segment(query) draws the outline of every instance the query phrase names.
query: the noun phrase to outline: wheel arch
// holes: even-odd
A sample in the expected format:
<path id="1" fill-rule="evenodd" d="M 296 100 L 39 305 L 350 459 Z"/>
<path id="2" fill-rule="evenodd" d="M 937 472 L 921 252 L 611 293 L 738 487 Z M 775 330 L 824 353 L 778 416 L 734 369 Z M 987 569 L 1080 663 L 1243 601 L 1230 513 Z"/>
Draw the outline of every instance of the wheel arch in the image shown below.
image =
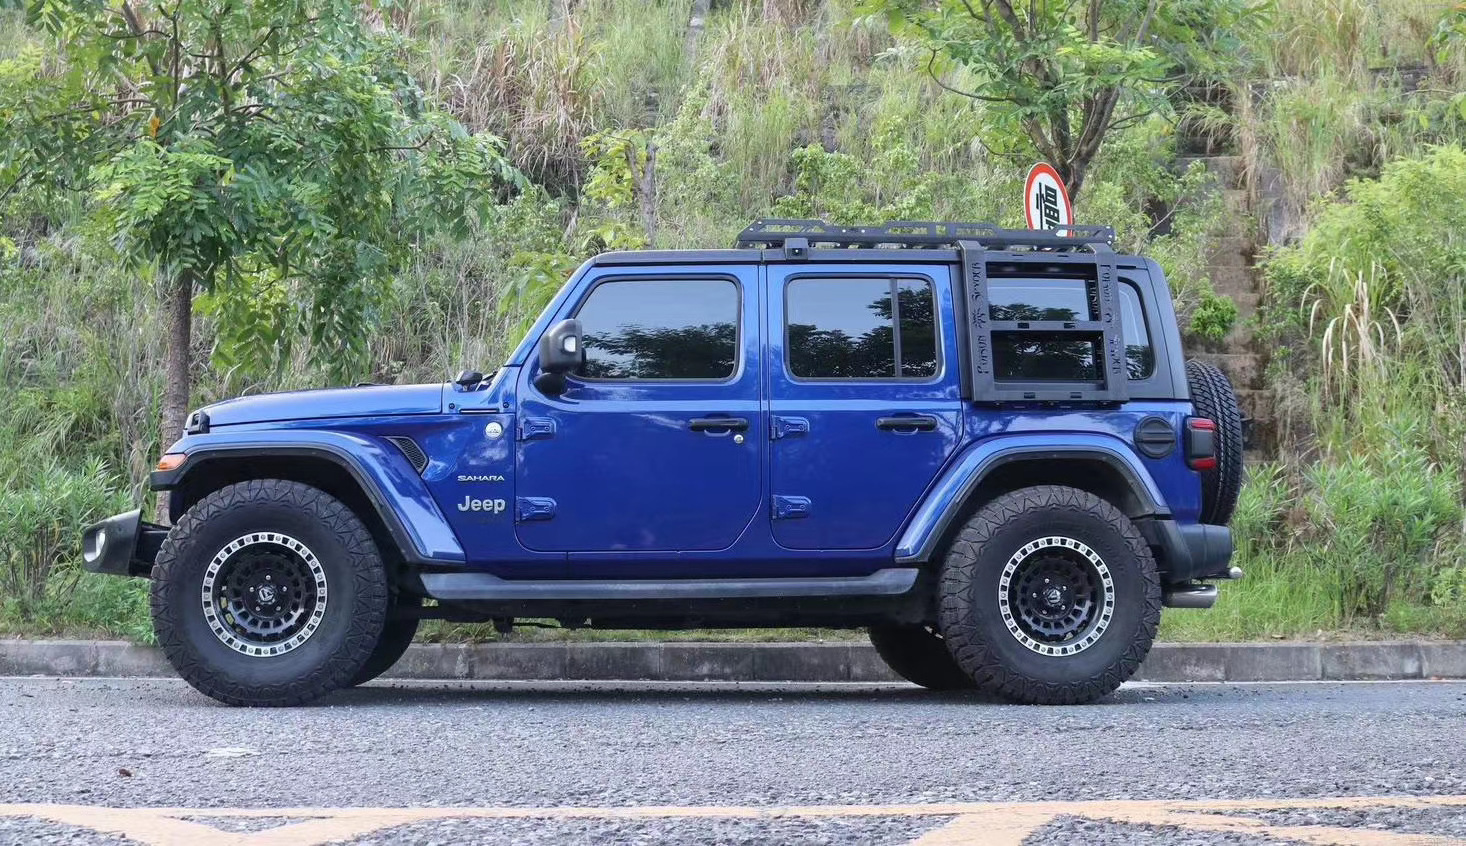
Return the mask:
<path id="1" fill-rule="evenodd" d="M 401 456 L 388 452 L 389 446 L 372 443 L 370 450 L 351 449 L 339 444 L 318 441 L 311 443 L 278 443 L 201 445 L 187 451 L 187 460 L 173 471 L 152 474 L 152 487 L 169 497 L 169 514 L 180 515 L 209 494 L 231 484 L 254 479 L 283 479 L 316 487 L 350 507 L 366 525 L 382 554 L 406 563 L 462 563 L 464 556 L 460 544 L 418 476 Z M 351 437 L 353 448 L 369 443 L 365 438 Z"/>
<path id="2" fill-rule="evenodd" d="M 1111 503 L 1129 518 L 1168 517 L 1171 512 L 1145 468 L 1132 453 L 1100 436 L 1057 437 L 1041 440 L 1026 438 L 1020 443 L 1005 443 L 998 439 L 973 446 L 948 468 L 929 492 L 898 541 L 895 553 L 897 563 L 927 562 L 976 510 L 1004 493 L 1038 484 L 1065 486 L 1087 491 Z"/>

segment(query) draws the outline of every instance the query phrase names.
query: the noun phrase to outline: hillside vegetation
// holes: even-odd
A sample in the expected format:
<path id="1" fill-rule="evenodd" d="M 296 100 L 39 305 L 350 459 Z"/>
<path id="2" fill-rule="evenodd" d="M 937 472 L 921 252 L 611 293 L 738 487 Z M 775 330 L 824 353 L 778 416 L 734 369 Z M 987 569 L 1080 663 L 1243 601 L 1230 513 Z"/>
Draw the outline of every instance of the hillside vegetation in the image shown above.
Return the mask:
<path id="1" fill-rule="evenodd" d="M 1318 632 L 1466 634 L 1466 235 L 1466 7 L 1423 0 L 1274 0 L 1181 86 L 1155 89 L 1144 115 L 1108 135 L 1076 200 L 1079 221 L 1113 224 L 1125 248 L 1153 255 L 1166 269 L 1194 349 L 1222 349 L 1235 334 L 1236 305 L 1216 294 L 1207 271 L 1217 239 L 1240 232 L 1259 247 L 1262 305 L 1251 333 L 1264 354 L 1278 433 L 1251 470 L 1235 524 L 1246 581 L 1225 587 L 1214 611 L 1169 614 L 1164 635 L 1188 639 L 1311 636 Z M 359 381 L 439 380 L 462 368 L 493 369 L 543 302 L 580 260 L 604 248 L 725 246 L 750 219 L 779 214 L 861 224 L 888 219 L 986 220 L 1019 227 L 1022 175 L 1037 155 L 1029 137 L 990 104 L 949 91 L 981 89 L 984 81 L 959 64 L 933 65 L 930 53 L 853 0 L 513 0 L 421 0 L 359 9 L 367 31 L 392 36 L 384 60 L 404 71 L 425 107 L 439 108 L 511 165 L 486 203 L 453 227 L 397 229 L 405 249 L 354 308 L 348 348 L 331 332 L 297 332 L 272 320 L 299 307 L 300 290 L 265 274 L 198 296 L 193 324 L 193 406 L 234 394 Z M 16 160 L 0 159 L 0 628 L 34 633 L 103 632 L 148 639 L 145 584 L 83 577 L 76 565 L 77 530 L 90 518 L 130 507 L 160 449 L 169 289 L 161 266 L 122 261 L 123 242 L 97 216 L 104 197 L 18 176 Z M 15 109 L 43 79 L 63 78 L 69 57 L 17 12 L 0 15 L 0 147 L 17 150 Z M 1250 201 L 1230 208 L 1199 153 L 1235 155 Z"/>

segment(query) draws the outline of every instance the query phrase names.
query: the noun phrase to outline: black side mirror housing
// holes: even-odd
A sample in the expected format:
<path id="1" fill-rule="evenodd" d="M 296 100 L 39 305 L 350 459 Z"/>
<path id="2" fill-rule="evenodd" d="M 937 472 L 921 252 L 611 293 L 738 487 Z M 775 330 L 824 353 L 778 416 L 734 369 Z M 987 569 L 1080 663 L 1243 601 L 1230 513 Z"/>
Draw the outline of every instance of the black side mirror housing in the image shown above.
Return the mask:
<path id="1" fill-rule="evenodd" d="M 477 371 L 467 370 L 459 372 L 453 381 L 458 388 L 465 391 L 470 390 L 478 386 L 482 382 L 484 378 L 483 374 Z"/>
<path id="2" fill-rule="evenodd" d="M 535 377 L 535 387 L 547 395 L 557 396 L 566 390 L 566 375 L 580 366 L 584 359 L 581 322 L 575 319 L 565 319 L 548 329 L 540 339 L 538 348 L 540 373 Z"/>

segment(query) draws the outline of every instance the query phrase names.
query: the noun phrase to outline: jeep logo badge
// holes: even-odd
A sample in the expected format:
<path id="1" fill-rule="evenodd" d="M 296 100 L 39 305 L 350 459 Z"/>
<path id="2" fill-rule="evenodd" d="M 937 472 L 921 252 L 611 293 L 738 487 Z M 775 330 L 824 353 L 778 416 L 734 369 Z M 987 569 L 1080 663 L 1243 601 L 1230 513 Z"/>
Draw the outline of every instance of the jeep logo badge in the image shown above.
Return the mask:
<path id="1" fill-rule="evenodd" d="M 484 431 L 486 437 L 492 440 L 500 438 L 503 434 L 504 430 L 503 425 L 496 421 L 492 421 L 486 424 Z"/>
<path id="2" fill-rule="evenodd" d="M 466 496 L 463 502 L 458 505 L 457 509 L 462 512 L 486 512 L 497 514 L 504 512 L 508 506 L 505 499 L 478 499 Z"/>

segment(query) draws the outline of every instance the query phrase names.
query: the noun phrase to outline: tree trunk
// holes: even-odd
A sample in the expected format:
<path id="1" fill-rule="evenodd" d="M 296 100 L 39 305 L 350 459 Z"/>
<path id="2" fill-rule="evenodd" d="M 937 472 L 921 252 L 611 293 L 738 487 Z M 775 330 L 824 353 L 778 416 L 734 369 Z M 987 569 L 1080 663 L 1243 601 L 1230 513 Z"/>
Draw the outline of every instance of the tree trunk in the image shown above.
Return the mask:
<path id="1" fill-rule="evenodd" d="M 638 169 L 636 165 L 637 155 L 633 152 L 628 153 L 635 183 L 635 192 L 639 201 L 640 209 L 648 247 L 655 248 L 657 232 L 657 187 L 656 164 L 658 148 L 655 142 L 648 138 L 647 142 L 645 163 Z"/>
<path id="2" fill-rule="evenodd" d="M 1069 174 L 1065 181 L 1065 186 L 1071 205 L 1076 201 L 1083 188 L 1089 162 L 1088 161 L 1081 163 L 1076 163 L 1069 168 Z"/>
<path id="3" fill-rule="evenodd" d="M 165 387 L 160 422 L 160 438 L 164 450 L 182 436 L 191 396 L 191 349 L 192 305 L 195 277 L 191 272 L 183 272 L 173 283 L 168 305 L 168 340 L 165 356 Z M 156 508 L 156 522 L 167 524 L 170 518 L 166 496 L 159 496 Z"/>
<path id="4" fill-rule="evenodd" d="M 696 69 L 700 42 L 705 29 L 707 19 L 710 9 L 710 0 L 693 0 L 688 24 L 685 37 L 684 60 L 689 68 Z"/>

